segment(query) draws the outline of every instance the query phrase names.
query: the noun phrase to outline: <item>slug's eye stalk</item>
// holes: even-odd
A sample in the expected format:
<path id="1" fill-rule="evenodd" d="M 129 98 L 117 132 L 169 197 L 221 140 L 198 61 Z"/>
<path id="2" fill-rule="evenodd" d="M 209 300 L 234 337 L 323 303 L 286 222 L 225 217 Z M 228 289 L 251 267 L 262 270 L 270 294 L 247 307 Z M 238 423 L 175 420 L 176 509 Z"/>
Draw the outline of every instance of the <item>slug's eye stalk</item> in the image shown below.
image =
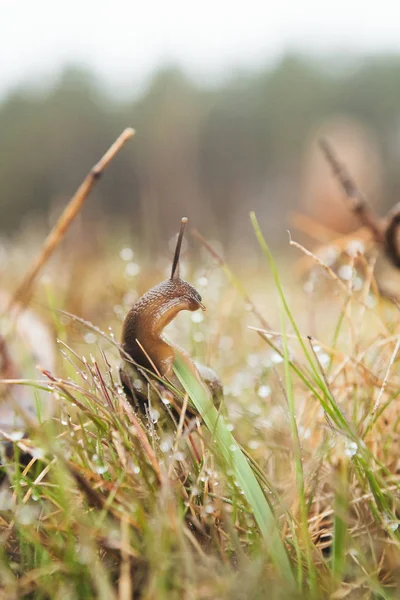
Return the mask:
<path id="1" fill-rule="evenodd" d="M 179 264 L 180 254 L 182 243 L 185 227 L 188 220 L 185 216 L 181 220 L 181 225 L 180 230 L 178 236 L 175 252 L 172 266 L 171 275 L 170 279 L 172 280 L 180 278 L 179 273 Z"/>
<path id="2" fill-rule="evenodd" d="M 200 307 L 202 311 L 206 311 L 206 307 L 205 306 L 202 302 L 202 299 L 200 295 L 197 291 L 195 291 L 194 298 L 194 299 L 197 303 L 199 307 Z"/>

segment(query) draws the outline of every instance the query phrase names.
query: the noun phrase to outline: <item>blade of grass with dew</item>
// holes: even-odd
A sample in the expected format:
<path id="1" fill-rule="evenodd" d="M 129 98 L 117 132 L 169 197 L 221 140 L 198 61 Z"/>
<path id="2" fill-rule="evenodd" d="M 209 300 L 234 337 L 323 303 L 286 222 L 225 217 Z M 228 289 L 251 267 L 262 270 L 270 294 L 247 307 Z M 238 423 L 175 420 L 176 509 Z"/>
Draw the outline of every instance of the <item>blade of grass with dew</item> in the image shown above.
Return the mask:
<path id="1" fill-rule="evenodd" d="M 347 533 L 347 518 L 349 507 L 348 487 L 349 488 L 347 459 L 344 457 L 337 466 L 335 476 L 335 506 L 333 536 L 332 563 L 332 576 L 335 584 L 339 584 L 343 577 L 344 573 L 346 559 Z"/>
<path id="2" fill-rule="evenodd" d="M 207 391 L 204 387 L 189 370 L 182 359 L 176 355 L 174 363 L 174 370 L 176 375 L 213 436 L 217 450 L 228 467 L 234 471 L 236 477 L 253 512 L 258 525 L 265 540 L 272 560 L 280 573 L 281 577 L 294 588 L 295 582 L 288 555 L 280 536 L 279 530 L 274 516 L 270 506 L 249 464 L 232 434 L 227 428 L 223 417 L 216 409 Z"/>
<path id="3" fill-rule="evenodd" d="M 345 417 L 337 403 L 319 370 L 319 366 L 315 362 L 304 342 L 286 299 L 280 280 L 279 274 L 271 252 L 264 238 L 258 223 L 255 213 L 251 211 L 250 218 L 259 244 L 269 263 L 275 282 L 282 305 L 294 330 L 299 343 L 312 370 L 313 381 L 322 393 L 322 396 L 316 395 L 322 406 L 327 403 L 331 409 L 329 413 L 337 428 L 347 438 L 355 442 L 357 446 L 357 452 L 353 457 L 353 461 L 361 486 L 365 477 L 375 500 L 378 511 L 382 511 L 392 519 L 392 514 L 388 501 L 382 491 L 382 485 L 381 476 L 373 471 L 371 465 L 376 459 L 362 441 L 352 425 Z M 392 532 L 387 528 L 387 533 L 392 537 Z"/>
<path id="4" fill-rule="evenodd" d="M 312 554 L 313 546 L 309 533 L 308 526 L 308 512 L 305 492 L 304 475 L 302 459 L 301 445 L 297 427 L 293 389 L 289 359 L 289 352 L 286 332 L 284 307 L 281 307 L 281 326 L 283 334 L 282 340 L 285 378 L 285 393 L 288 406 L 291 434 L 293 445 L 293 453 L 295 465 L 296 480 L 299 498 L 301 531 L 306 550 L 306 557 L 308 569 L 309 583 L 310 593 L 312 598 L 316 598 L 317 590 L 316 586 L 317 576 Z"/>
<path id="5" fill-rule="evenodd" d="M 255 213 L 251 211 L 250 217 L 257 239 L 262 250 L 267 259 L 276 285 L 280 300 L 292 326 L 296 335 L 297 339 L 311 369 L 313 377 L 315 383 L 323 393 L 330 405 L 334 414 L 334 419 L 338 428 L 342 429 L 345 432 L 351 437 L 354 437 L 354 432 L 336 403 L 325 383 L 319 371 L 319 367 L 315 362 L 303 339 L 296 322 L 290 309 L 283 290 L 280 279 L 277 267 L 274 260 L 271 252 L 265 240 L 258 223 Z"/>

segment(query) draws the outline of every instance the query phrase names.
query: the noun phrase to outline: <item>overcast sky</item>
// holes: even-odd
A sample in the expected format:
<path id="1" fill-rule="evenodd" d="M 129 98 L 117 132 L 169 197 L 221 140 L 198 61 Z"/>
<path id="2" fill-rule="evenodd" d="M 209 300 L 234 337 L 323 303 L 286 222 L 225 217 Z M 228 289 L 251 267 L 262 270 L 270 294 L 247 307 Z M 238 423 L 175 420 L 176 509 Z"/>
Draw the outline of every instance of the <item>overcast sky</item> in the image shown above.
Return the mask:
<path id="1" fill-rule="evenodd" d="M 40 82 L 55 75 L 64 64 L 79 63 L 92 67 L 98 73 L 105 76 L 116 89 L 130 88 L 144 83 L 157 66 L 174 61 L 196 76 L 218 77 L 227 75 L 236 67 L 257 67 L 277 58 L 287 49 L 299 49 L 321 55 L 327 52 L 348 51 L 370 53 L 400 50 L 400 5 L 399 1 L 336 0 L 328 3 L 318 0 L 245 0 L 203 0 L 196 2 L 176 0 L 5 0 L 0 0 L 0 97 L 18 84 L 28 81 Z"/>

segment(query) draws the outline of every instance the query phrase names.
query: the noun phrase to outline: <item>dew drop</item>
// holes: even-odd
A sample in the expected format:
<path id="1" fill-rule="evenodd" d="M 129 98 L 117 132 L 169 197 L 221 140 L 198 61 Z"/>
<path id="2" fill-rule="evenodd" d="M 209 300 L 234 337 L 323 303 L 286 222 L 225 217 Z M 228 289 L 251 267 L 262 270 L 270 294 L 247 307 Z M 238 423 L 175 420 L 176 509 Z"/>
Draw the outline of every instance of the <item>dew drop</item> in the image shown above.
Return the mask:
<path id="1" fill-rule="evenodd" d="M 249 354 L 247 359 L 247 363 L 249 367 L 254 368 L 258 366 L 260 361 L 260 358 L 258 354 L 251 353 L 253 354 Z"/>
<path id="2" fill-rule="evenodd" d="M 88 332 L 84 334 L 84 341 L 89 344 L 94 344 L 97 340 L 97 336 L 92 332 Z"/>
<path id="3" fill-rule="evenodd" d="M 283 358 L 279 353 L 275 352 L 270 356 L 270 361 L 271 359 L 272 363 L 277 364 L 281 363 L 283 360 Z"/>
<path id="4" fill-rule="evenodd" d="M 199 323 L 203 322 L 204 318 L 202 312 L 198 312 L 193 312 L 191 318 L 192 322 L 195 323 Z"/>
<path id="5" fill-rule="evenodd" d="M 365 247 L 364 243 L 360 240 L 356 239 L 353 239 L 348 242 L 346 249 L 347 253 L 351 256 L 357 256 L 358 253 L 363 254 L 365 251 Z"/>
<path id="6" fill-rule="evenodd" d="M 159 411 L 153 408 L 150 408 L 149 411 L 150 418 L 153 423 L 157 423 L 159 419 L 160 415 Z"/>
<path id="7" fill-rule="evenodd" d="M 140 273 L 140 267 L 137 263 L 133 262 L 129 262 L 126 266 L 125 271 L 126 276 L 130 277 L 134 277 Z"/>
<path id="8" fill-rule="evenodd" d="M 271 393 L 271 389 L 269 385 L 261 385 L 259 388 L 257 393 L 260 398 L 267 398 Z"/>
<path id="9" fill-rule="evenodd" d="M 22 431 L 12 431 L 9 435 L 9 436 L 11 440 L 16 442 L 21 440 L 24 436 L 24 432 Z"/>
<path id="10" fill-rule="evenodd" d="M 353 456 L 357 453 L 358 447 L 356 442 L 346 440 L 345 444 L 345 448 L 344 453 L 348 456 L 352 457 Z"/>
<path id="11" fill-rule="evenodd" d="M 173 440 L 171 436 L 167 436 L 163 437 L 160 443 L 160 448 L 163 453 L 165 453 L 171 450 L 173 444 Z"/>
<path id="12" fill-rule="evenodd" d="M 106 465 L 97 465 L 94 469 L 96 473 L 101 474 L 103 474 L 107 472 L 108 470 L 108 466 Z"/>
<path id="13" fill-rule="evenodd" d="M 259 448 L 260 444 L 261 443 L 257 440 L 250 440 L 248 443 L 248 447 L 253 450 L 255 450 Z"/>
<path id="14" fill-rule="evenodd" d="M 351 280 L 352 276 L 353 268 L 349 265 L 343 265 L 339 268 L 338 273 L 339 277 L 344 280 L 347 281 Z"/>
<path id="15" fill-rule="evenodd" d="M 125 261 L 130 261 L 133 259 L 134 253 L 132 249 L 128 247 L 126 247 L 121 249 L 120 254 L 121 259 Z"/>
<path id="16" fill-rule="evenodd" d="M 43 460 L 45 457 L 45 451 L 41 448 L 35 448 L 31 450 L 31 453 L 33 457 L 39 460 Z"/>

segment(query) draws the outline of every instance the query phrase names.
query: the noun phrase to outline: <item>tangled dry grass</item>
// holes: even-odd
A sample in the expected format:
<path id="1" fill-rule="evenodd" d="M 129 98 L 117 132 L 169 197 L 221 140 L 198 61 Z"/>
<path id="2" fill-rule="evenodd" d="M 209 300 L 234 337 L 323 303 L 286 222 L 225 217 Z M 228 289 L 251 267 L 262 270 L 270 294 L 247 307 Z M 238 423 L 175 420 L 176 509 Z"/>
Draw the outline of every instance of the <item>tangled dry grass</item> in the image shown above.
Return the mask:
<path id="1" fill-rule="evenodd" d="M 145 419 L 136 414 L 126 400 L 118 381 L 118 341 L 122 318 L 135 297 L 164 276 L 141 272 L 132 247 L 118 247 L 88 266 L 91 275 L 72 288 L 57 268 L 39 285 L 34 304 L 58 338 L 57 366 L 23 383 L 38 398 L 51 398 L 56 414 L 23 437 L 20 429 L 4 436 L 14 444 L 15 458 L 3 456 L 5 479 L 0 494 L 0 521 L 1 535 L 0 576 L 3 598 L 323 598 L 396 598 L 399 590 L 399 396 L 398 353 L 400 345 L 398 308 L 380 295 L 374 283 L 374 261 L 357 254 L 340 277 L 316 263 L 304 285 L 282 282 L 272 261 L 258 277 L 239 281 L 224 262 L 220 265 L 207 253 L 199 269 L 187 268 L 186 277 L 199 288 L 209 311 L 183 315 L 169 327 L 169 336 L 218 371 L 225 385 L 225 422 L 252 468 L 272 510 L 289 563 L 291 576 L 285 575 L 277 545 L 262 536 L 254 512 L 233 470 L 222 460 L 212 436 L 197 419 L 174 420 L 165 397 L 164 410 L 152 410 Z M 15 269 L 22 253 L 11 249 L 3 266 Z"/>

